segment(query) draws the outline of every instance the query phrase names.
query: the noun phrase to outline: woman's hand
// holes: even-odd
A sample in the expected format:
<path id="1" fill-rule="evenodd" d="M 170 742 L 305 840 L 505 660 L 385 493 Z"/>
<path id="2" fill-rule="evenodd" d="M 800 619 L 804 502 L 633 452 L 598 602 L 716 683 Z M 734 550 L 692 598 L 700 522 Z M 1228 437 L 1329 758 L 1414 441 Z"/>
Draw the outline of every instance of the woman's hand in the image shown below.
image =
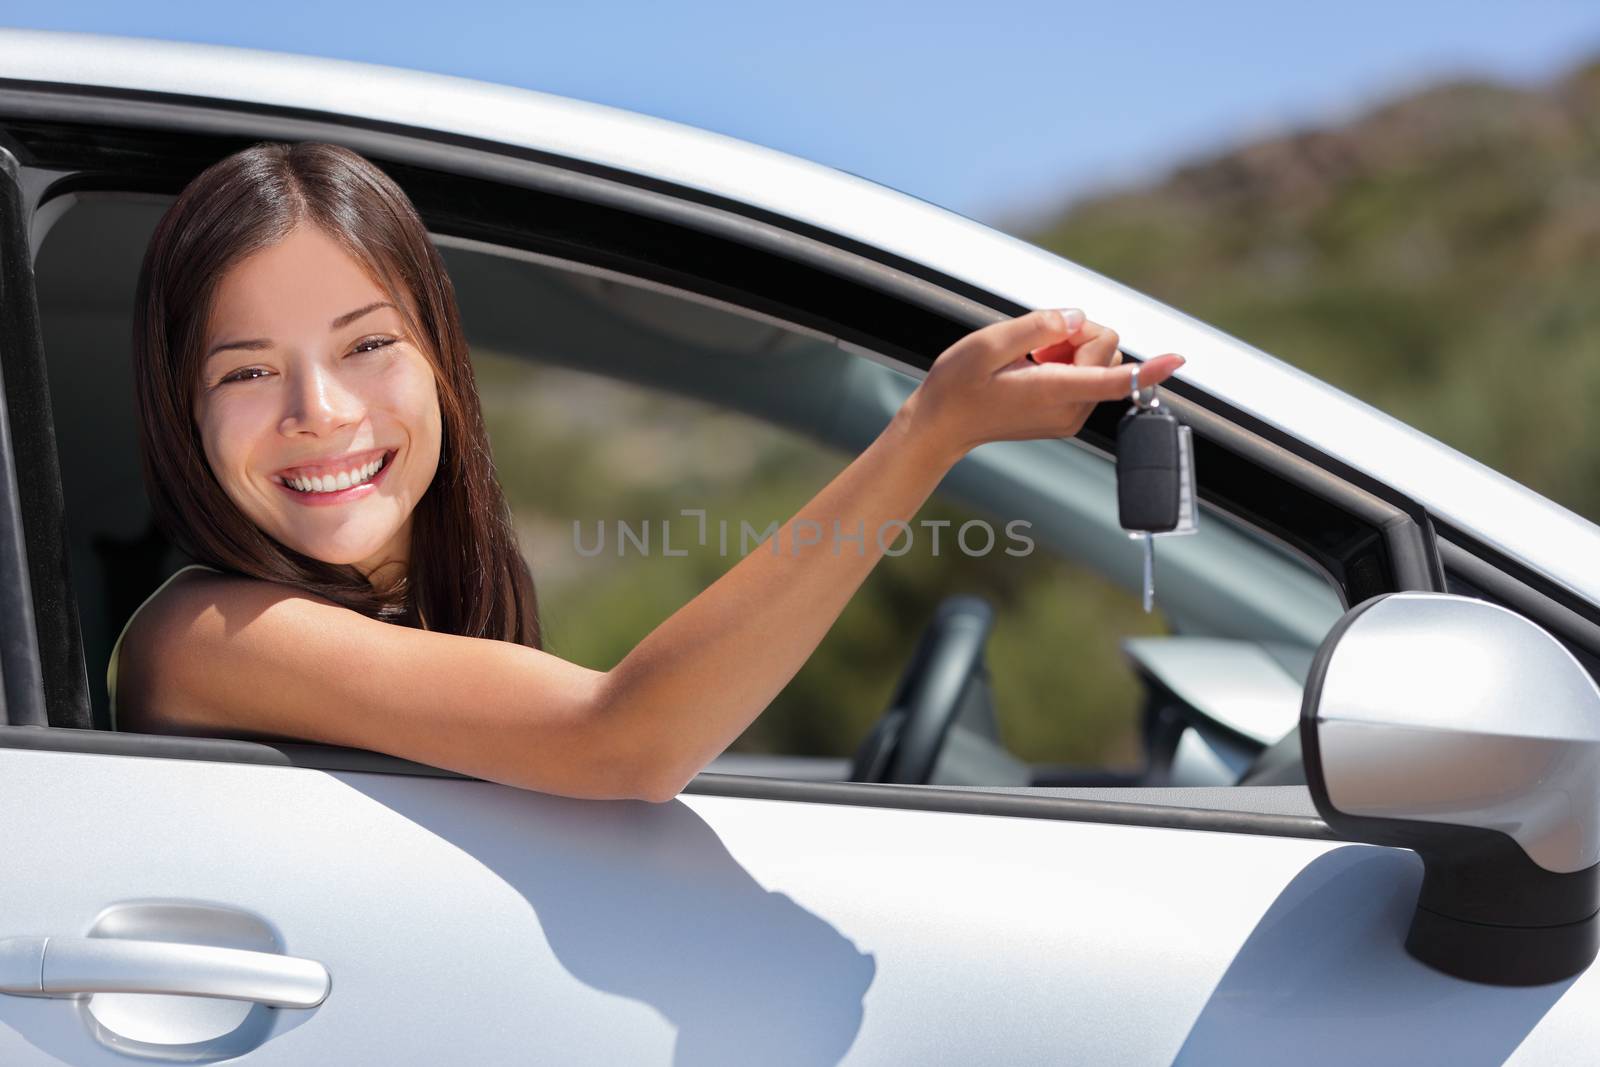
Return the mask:
<path id="1" fill-rule="evenodd" d="M 913 421 L 958 459 L 977 446 L 991 441 L 1067 437 L 1077 434 L 1097 402 L 1130 397 L 1130 371 L 1119 367 L 1118 335 L 1111 329 L 1087 320 L 1080 310 L 1038 310 L 976 330 L 943 351 L 906 405 L 914 409 Z M 1185 362 L 1182 356 L 1167 353 L 1140 364 L 1138 378 L 1141 389 L 1164 381 Z"/>

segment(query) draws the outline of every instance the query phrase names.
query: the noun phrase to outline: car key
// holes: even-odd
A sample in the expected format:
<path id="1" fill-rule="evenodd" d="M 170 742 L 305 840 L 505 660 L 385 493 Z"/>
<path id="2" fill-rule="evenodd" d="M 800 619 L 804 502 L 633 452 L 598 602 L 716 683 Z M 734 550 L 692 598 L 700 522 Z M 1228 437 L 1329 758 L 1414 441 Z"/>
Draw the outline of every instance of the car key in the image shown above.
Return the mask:
<path id="1" fill-rule="evenodd" d="M 1130 394 L 1133 405 L 1120 421 L 1117 432 L 1117 476 L 1120 525 L 1143 544 L 1143 608 L 1148 613 L 1154 609 L 1154 536 L 1195 532 L 1194 485 L 1191 430 L 1162 408 L 1153 388 L 1139 390 L 1135 365 L 1130 375 Z"/>
<path id="2" fill-rule="evenodd" d="M 1154 596 L 1154 534 L 1176 528 L 1179 511 L 1177 421 L 1171 414 L 1159 410 L 1159 401 L 1151 397 L 1147 404 L 1141 402 L 1135 379 L 1132 407 L 1118 425 L 1117 478 L 1120 525 L 1142 542 L 1143 556 L 1142 605 L 1146 613 L 1152 612 Z"/>

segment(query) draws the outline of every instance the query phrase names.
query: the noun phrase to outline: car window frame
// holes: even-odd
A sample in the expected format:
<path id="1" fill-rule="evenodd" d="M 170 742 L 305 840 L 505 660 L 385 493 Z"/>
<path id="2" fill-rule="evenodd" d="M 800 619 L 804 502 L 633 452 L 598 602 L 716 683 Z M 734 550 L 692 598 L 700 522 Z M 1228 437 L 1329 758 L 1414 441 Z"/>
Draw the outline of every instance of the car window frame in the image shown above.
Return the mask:
<path id="1" fill-rule="evenodd" d="M 5 698 L 0 721 L 27 726 L 46 726 L 52 703 L 77 697 L 73 668 L 82 669 L 81 650 L 74 661 L 70 648 L 81 643 L 66 615 L 76 618 L 76 606 L 57 602 L 47 595 L 40 604 L 36 590 L 49 588 L 52 568 L 59 572 L 64 564 L 64 545 L 47 537 L 56 530 L 36 517 L 64 514 L 44 368 L 41 327 L 34 291 L 28 236 L 34 208 L 17 160 L 0 141 L 0 384 L 0 542 L 0 691 Z M 87 674 L 80 695 L 87 701 Z"/>
<path id="2" fill-rule="evenodd" d="M 836 336 L 925 371 L 937 352 L 972 329 L 1027 310 L 969 285 L 858 244 L 690 190 L 499 145 L 464 144 L 462 137 L 364 124 L 351 120 L 107 90 L 61 94 L 0 83 L 0 142 L 24 154 L 22 182 L 11 181 L 18 222 L 6 236 L 6 259 L 27 248 L 27 221 L 53 197 L 76 190 L 174 192 L 205 163 L 262 138 L 333 140 L 350 145 L 401 178 L 433 231 L 541 252 L 553 247 L 550 233 L 508 228 L 504 211 L 484 217 L 482 202 L 542 196 L 557 206 L 610 213 L 611 234 L 634 232 L 644 219 L 665 227 L 703 257 L 695 264 L 629 260 L 624 250 L 559 234 L 553 244 L 564 253 L 601 267 L 621 264 L 646 280 L 685 288 Z M 1378 592 L 1443 585 L 1427 514 L 1414 504 L 1270 427 L 1254 425 L 1220 401 L 1180 384 L 1171 389 L 1173 406 L 1196 430 L 1197 448 L 1214 450 L 1212 462 L 1270 474 L 1276 491 L 1329 505 L 1367 530 Z M 1167 825 L 1199 821 L 1192 827 L 1320 837 L 1321 820 L 1265 815 L 1255 831 L 1243 828 L 1255 814 L 1207 811 L 1180 816 L 1168 805 L 960 792 L 940 788 L 744 778 L 707 773 L 687 791 L 770 798 L 963 810 Z M 460 775 L 378 754 L 325 746 L 114 734 L 59 725 L 21 737 L 9 700 L 0 745 L 452 777 Z M 35 363 L 42 383 L 44 361 L 35 308 L 32 339 L 0 351 L 8 386 L 17 361 Z M 1111 406 L 1102 406 L 1081 436 L 1091 446 L 1112 452 Z M 31 586 L 56 582 L 52 601 L 72 608 L 66 574 L 35 576 Z M 721 263 L 723 272 L 737 271 L 744 289 L 704 274 L 721 252 L 743 262 Z M 1282 517 L 1246 509 L 1240 517 L 1276 537 Z M 43 423 L 12 428 L 54 446 L 46 403 Z M 751 257 L 759 259 L 766 296 L 749 293 Z M 12 471 L 11 435 L 6 434 L 0 464 Z M 8 390 L 4 405 L 15 415 L 20 399 Z M 52 516 L 59 521 L 59 470 L 52 470 L 58 505 Z M 18 139 L 19 123 L 36 137 Z M 49 526 L 51 514 L 29 519 Z M 1220 507 L 1239 503 L 1224 493 Z"/>
<path id="3" fill-rule="evenodd" d="M 1543 626 L 1572 653 L 1595 680 L 1600 685 L 1600 622 L 1596 622 L 1594 607 L 1556 588 L 1462 530 L 1446 526 L 1437 543 L 1445 571 L 1447 591 L 1488 601 L 1509 609 Z"/>

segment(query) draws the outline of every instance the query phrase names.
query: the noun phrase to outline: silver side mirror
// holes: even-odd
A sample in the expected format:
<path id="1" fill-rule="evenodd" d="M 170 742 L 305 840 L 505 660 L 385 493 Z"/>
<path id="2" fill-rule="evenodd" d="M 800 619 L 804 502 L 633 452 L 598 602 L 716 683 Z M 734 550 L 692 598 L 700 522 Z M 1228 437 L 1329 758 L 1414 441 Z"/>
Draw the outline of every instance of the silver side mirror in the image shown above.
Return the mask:
<path id="1" fill-rule="evenodd" d="M 1552 636 L 1520 615 L 1480 600 L 1434 593 L 1400 593 L 1373 598 L 1348 612 L 1322 642 L 1307 679 L 1300 728 L 1308 784 L 1318 811 L 1334 830 L 1349 839 L 1415 849 L 1426 869 L 1406 947 L 1414 956 L 1439 970 L 1471 980 L 1509 986 L 1561 981 L 1587 968 L 1600 948 L 1600 690 L 1577 660 Z"/>

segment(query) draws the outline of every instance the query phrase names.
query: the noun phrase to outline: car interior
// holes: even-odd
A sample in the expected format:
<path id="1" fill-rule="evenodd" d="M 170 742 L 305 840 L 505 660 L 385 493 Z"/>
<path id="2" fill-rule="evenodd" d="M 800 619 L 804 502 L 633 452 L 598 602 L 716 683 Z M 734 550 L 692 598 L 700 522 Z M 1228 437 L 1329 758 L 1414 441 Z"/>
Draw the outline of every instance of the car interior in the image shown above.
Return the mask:
<path id="1" fill-rule="evenodd" d="M 1300 764 L 1294 738 L 1304 680 L 1314 649 L 1347 607 L 1341 585 L 1309 553 L 1206 498 L 1196 533 L 1158 539 L 1159 600 L 1169 633 L 1125 640 L 1121 649 L 1142 690 L 1143 765 L 1126 775 L 1076 774 L 1031 765 L 1006 749 L 983 650 L 993 615 L 981 597 L 951 595 L 932 619 L 906 620 L 921 631 L 910 662 L 882 666 L 897 678 L 893 697 L 851 758 L 726 753 L 708 771 L 770 778 L 1023 789 L 1095 786 L 1219 786 L 1297 783 Z M 869 443 L 918 383 L 920 369 L 898 354 L 807 324 L 606 265 L 456 234 L 435 233 L 454 283 L 474 356 L 570 370 L 729 411 L 853 456 Z M 134 283 L 145 243 L 170 197 L 146 192 L 87 190 L 53 198 L 34 232 L 35 275 L 65 508 L 66 548 L 88 679 L 89 727 L 107 729 L 104 665 L 121 626 L 148 594 L 186 561 L 153 524 L 139 474 L 128 348 Z M 1091 437 L 1087 439 L 995 442 L 973 451 L 951 471 L 939 491 L 982 513 L 1026 517 L 1037 544 L 1132 591 L 1140 585 L 1140 555 L 1117 522 L 1114 461 Z M 1206 489 L 1205 453 L 1198 474 Z"/>

